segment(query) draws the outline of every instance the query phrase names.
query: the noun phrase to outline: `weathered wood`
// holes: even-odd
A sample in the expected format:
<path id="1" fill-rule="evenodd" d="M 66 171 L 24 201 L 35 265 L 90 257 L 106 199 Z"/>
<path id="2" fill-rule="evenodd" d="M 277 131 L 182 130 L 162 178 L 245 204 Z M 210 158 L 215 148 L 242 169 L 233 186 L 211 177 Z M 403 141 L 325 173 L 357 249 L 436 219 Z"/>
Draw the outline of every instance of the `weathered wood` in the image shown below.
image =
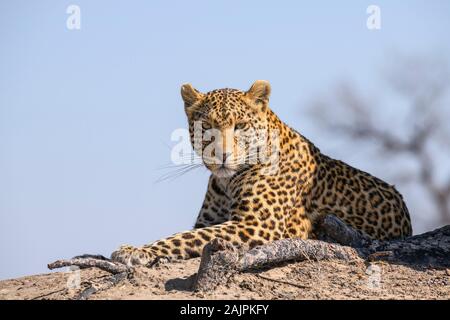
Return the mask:
<path id="1" fill-rule="evenodd" d="M 359 253 L 353 248 L 317 240 L 287 239 L 275 241 L 256 247 L 246 252 L 240 260 L 238 265 L 240 272 L 263 267 L 268 267 L 279 264 L 283 262 L 307 260 L 313 260 L 315 261 L 331 259 L 336 259 L 348 261 L 359 258 Z"/>
<path id="2" fill-rule="evenodd" d="M 210 242 L 204 247 L 200 264 L 198 271 L 193 283 L 193 289 L 199 291 L 208 291 L 212 290 L 220 283 L 226 283 L 228 279 L 236 273 L 239 269 L 238 263 L 242 253 L 240 249 L 234 246 L 230 243 L 222 239 L 216 238 Z"/>
<path id="3" fill-rule="evenodd" d="M 58 260 L 47 265 L 50 270 L 70 266 L 79 266 L 81 269 L 95 267 L 108 272 L 112 274 L 112 275 L 103 279 L 97 283 L 89 283 L 89 286 L 74 297 L 73 300 L 87 300 L 92 294 L 109 289 L 133 274 L 134 269 L 121 263 L 113 262 L 109 259 L 100 255 L 96 255 L 84 254 L 86 255 L 77 256 L 71 259 L 62 260 Z"/>
<path id="4" fill-rule="evenodd" d="M 215 239 L 205 246 L 203 251 L 199 269 L 193 284 L 193 289 L 203 291 L 213 290 L 217 285 L 226 283 L 234 274 L 264 267 L 270 267 L 284 262 L 306 260 L 311 260 L 338 259 L 348 261 L 360 259 L 360 254 L 356 249 L 349 247 L 317 240 L 285 239 L 275 241 L 247 250 L 243 248 L 236 248 L 228 242 L 222 239 Z"/>
<path id="5" fill-rule="evenodd" d="M 333 215 L 327 215 L 318 221 L 317 226 L 317 234 L 319 239 L 335 242 L 345 246 L 360 248 L 366 247 L 372 244 L 372 240 L 346 224 L 340 219 Z"/>
<path id="6" fill-rule="evenodd" d="M 90 296 L 98 292 L 104 291 L 116 285 L 120 282 L 126 279 L 130 274 L 127 270 L 126 272 L 117 273 L 103 279 L 98 283 L 92 284 L 94 283 L 90 283 L 89 286 L 73 298 L 72 300 L 85 300 L 89 299 Z"/>
<path id="7" fill-rule="evenodd" d="M 58 260 L 52 263 L 48 264 L 48 268 L 51 270 L 64 267 L 71 266 L 77 266 L 81 268 L 85 268 L 96 267 L 105 271 L 109 272 L 113 274 L 117 274 L 125 272 L 130 272 L 132 269 L 123 264 L 121 264 L 107 260 L 92 258 L 74 258 L 72 259 L 62 260 Z"/>
<path id="8" fill-rule="evenodd" d="M 384 260 L 392 262 L 425 267 L 450 267 L 450 224 L 432 231 L 407 238 L 403 240 L 398 240 L 381 243 L 374 243 L 369 248 L 373 253 L 368 257 L 374 260 Z M 379 254 L 384 252 L 386 254 Z"/>

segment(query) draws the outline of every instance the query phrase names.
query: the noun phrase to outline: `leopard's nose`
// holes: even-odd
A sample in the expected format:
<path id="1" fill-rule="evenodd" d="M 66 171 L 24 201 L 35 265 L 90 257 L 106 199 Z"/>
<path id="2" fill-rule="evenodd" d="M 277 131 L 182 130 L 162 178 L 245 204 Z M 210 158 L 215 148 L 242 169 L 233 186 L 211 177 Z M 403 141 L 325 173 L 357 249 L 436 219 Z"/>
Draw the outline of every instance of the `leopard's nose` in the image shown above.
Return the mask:
<path id="1" fill-rule="evenodd" d="M 230 152 L 225 152 L 227 153 L 223 153 L 222 156 L 223 161 L 225 162 L 227 159 L 228 158 L 230 157 L 232 153 Z"/>

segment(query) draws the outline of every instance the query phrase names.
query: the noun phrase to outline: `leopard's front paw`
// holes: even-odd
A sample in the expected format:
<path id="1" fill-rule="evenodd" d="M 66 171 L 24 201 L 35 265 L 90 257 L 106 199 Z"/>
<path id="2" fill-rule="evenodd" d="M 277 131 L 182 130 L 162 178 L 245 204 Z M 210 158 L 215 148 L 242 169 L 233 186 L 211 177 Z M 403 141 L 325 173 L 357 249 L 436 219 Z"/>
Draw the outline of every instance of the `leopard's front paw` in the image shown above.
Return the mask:
<path id="1" fill-rule="evenodd" d="M 111 260 L 122 263 L 128 266 L 147 265 L 155 260 L 156 256 L 151 253 L 149 249 L 135 247 L 128 245 L 122 245 L 118 250 L 114 251 L 111 255 Z"/>

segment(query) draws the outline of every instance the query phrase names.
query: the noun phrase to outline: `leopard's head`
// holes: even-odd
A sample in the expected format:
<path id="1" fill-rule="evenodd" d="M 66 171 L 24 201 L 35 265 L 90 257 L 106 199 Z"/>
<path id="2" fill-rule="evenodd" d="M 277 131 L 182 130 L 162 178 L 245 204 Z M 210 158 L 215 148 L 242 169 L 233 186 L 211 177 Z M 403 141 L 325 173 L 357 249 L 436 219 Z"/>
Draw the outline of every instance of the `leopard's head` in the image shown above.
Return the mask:
<path id="1" fill-rule="evenodd" d="M 266 81 L 257 80 L 247 92 L 234 89 L 219 89 L 206 93 L 202 93 L 194 88 L 189 84 L 182 85 L 181 92 L 189 124 L 191 142 L 195 151 L 201 158 L 206 167 L 215 175 L 219 177 L 226 177 L 232 175 L 241 169 L 267 160 L 262 152 L 267 150 L 267 144 L 270 139 L 268 118 L 269 110 L 268 103 L 271 90 L 270 84 Z"/>

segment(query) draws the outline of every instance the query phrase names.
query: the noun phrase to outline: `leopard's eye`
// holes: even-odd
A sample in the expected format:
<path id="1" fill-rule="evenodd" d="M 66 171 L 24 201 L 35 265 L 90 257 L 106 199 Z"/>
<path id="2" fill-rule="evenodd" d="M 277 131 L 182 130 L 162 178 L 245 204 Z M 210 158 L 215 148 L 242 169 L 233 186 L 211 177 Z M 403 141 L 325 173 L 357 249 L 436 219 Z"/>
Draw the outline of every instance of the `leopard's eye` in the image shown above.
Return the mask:
<path id="1" fill-rule="evenodd" d="M 235 131 L 237 130 L 241 130 L 245 129 L 245 124 L 243 123 L 237 123 L 235 126 Z"/>
<path id="2" fill-rule="evenodd" d="M 204 130 L 208 130 L 212 128 L 211 124 L 210 123 L 206 121 L 202 121 L 202 126 Z"/>

